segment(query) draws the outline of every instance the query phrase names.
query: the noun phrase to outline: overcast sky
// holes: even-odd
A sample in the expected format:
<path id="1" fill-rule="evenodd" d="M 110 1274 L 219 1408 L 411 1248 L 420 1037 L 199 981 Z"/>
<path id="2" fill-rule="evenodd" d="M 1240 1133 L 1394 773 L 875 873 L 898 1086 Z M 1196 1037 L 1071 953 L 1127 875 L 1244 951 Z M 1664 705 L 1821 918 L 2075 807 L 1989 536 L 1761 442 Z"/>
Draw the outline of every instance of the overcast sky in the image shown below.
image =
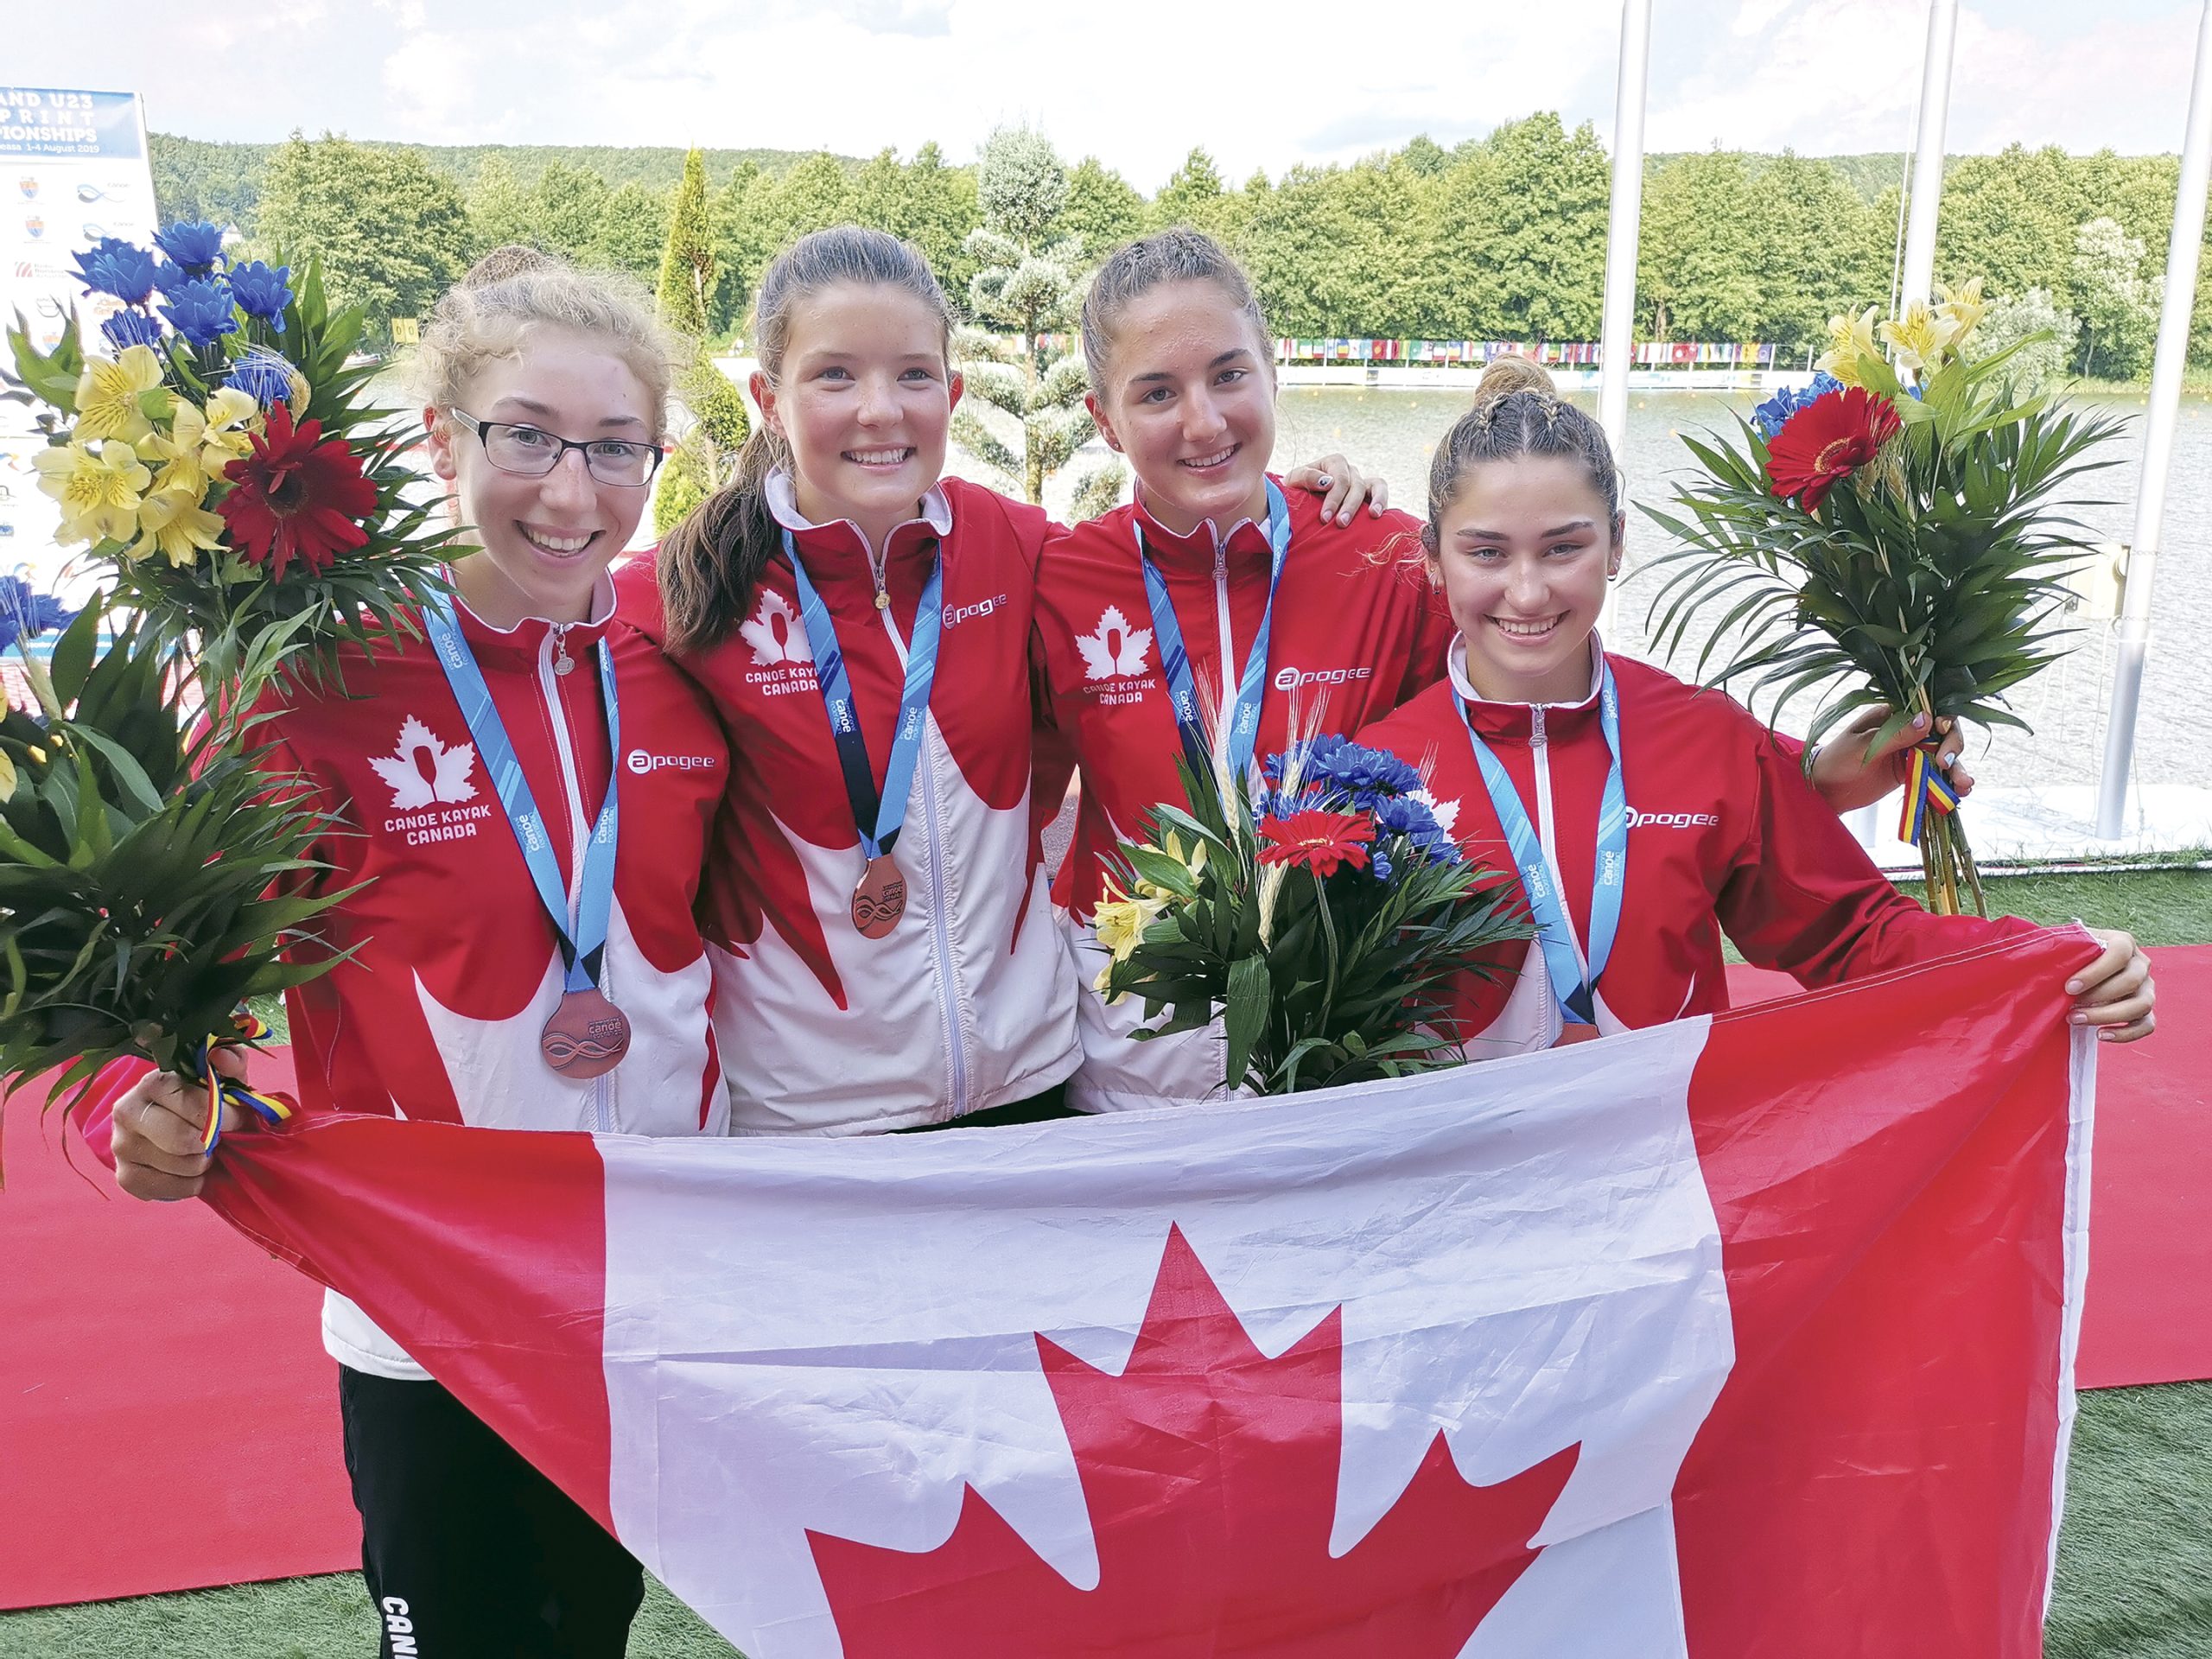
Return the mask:
<path id="1" fill-rule="evenodd" d="M 1095 153 L 1150 194 L 1194 143 L 1207 146 L 1232 180 L 1299 163 L 1350 160 L 1425 131 L 1447 143 L 1541 108 L 1611 130 L 1619 0 L 1382 0 L 1325 5 L 1293 0 L 294 0 L 267 6 L 12 2 L 0 77 L 15 85 L 143 92 L 155 129 L 204 138 L 273 140 L 294 129 L 413 142 L 631 143 L 911 152 L 930 138 L 963 162 L 995 125 L 1024 121 L 1045 130 L 1071 161 Z M 1807 155 L 1903 149 L 1910 140 L 1925 30 L 1926 0 L 1656 0 L 1648 138 L 1651 149 L 1792 147 Z M 1991 151 L 2012 142 L 2136 153 L 2179 149 L 2200 6 L 2187 0 L 2012 0 L 1961 7 L 1948 149 Z"/>

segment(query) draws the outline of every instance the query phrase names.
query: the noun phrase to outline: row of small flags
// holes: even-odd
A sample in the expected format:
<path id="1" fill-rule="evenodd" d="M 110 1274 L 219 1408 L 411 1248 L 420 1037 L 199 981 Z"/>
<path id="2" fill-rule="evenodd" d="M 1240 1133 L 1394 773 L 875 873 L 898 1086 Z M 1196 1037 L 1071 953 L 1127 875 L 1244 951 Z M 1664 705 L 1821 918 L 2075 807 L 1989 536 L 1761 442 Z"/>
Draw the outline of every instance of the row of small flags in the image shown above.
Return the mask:
<path id="1" fill-rule="evenodd" d="M 1277 361 L 1395 363 L 1484 363 L 1503 355 L 1524 355 L 1548 365 L 1597 365 L 1602 359 L 1598 342 L 1545 342 L 1367 339 L 1294 339 L 1283 336 L 1275 341 Z M 1773 366 L 1778 348 L 1773 342 L 1640 342 L 1634 349 L 1637 365 L 1713 365 Z"/>

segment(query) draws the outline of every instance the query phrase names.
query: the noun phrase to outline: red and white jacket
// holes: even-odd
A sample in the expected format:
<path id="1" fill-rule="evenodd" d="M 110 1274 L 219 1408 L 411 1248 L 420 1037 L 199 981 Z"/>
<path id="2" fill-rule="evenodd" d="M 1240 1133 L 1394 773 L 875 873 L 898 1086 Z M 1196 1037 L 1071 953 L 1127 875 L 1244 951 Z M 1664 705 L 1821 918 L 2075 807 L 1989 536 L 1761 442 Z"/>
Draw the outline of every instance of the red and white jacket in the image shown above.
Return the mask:
<path id="1" fill-rule="evenodd" d="M 1091 1111 L 1135 1109 L 1205 1096 L 1221 1087 L 1224 1047 L 1218 1029 L 1135 1042 L 1143 1006 L 1133 998 L 1109 1007 L 1091 987 L 1105 960 L 1088 925 L 1116 842 L 1135 835 L 1152 806 L 1184 798 L 1175 765 L 1181 747 L 1157 645 L 1136 543 L 1139 525 L 1173 604 L 1202 701 L 1228 708 L 1267 606 L 1272 558 L 1264 525 L 1247 518 L 1224 533 L 1210 522 L 1188 537 L 1171 534 L 1140 505 L 1130 504 L 1052 537 L 1039 565 L 1037 636 L 1044 718 L 1054 729 L 1040 735 L 1040 756 L 1061 753 L 1080 770 L 1081 793 L 1073 841 L 1055 886 L 1078 972 L 1084 1063 L 1070 1086 L 1070 1103 Z M 1276 595 L 1255 756 L 1281 751 L 1294 734 L 1350 734 L 1439 678 L 1453 632 L 1446 606 L 1422 573 L 1417 521 L 1396 511 L 1343 526 L 1323 518 L 1318 495 L 1287 490 L 1292 539 Z M 1056 782 L 1040 760 L 1039 791 Z"/>
<path id="2" fill-rule="evenodd" d="M 558 940 L 447 678 L 429 644 L 417 640 L 342 654 L 343 693 L 292 701 L 256 729 L 271 773 L 302 778 L 312 803 L 338 819 L 313 855 L 329 865 L 312 883 L 325 890 L 368 884 L 317 923 L 329 948 L 355 955 L 287 996 L 302 1109 L 377 1113 L 495 1128 L 687 1135 L 723 1134 L 728 1115 L 709 1010 L 711 976 L 694 913 L 708 840 L 728 771 L 721 732 L 697 692 L 640 632 L 611 618 L 613 594 L 603 584 L 592 622 L 563 626 L 533 620 L 501 631 L 455 607 L 574 893 L 577 846 L 588 838 L 611 777 L 620 785 L 620 836 L 601 987 L 630 1020 L 632 1044 L 620 1063 L 600 1079 L 568 1080 L 550 1069 L 539 1050 L 540 1032 L 564 992 Z M 390 1377 L 426 1376 L 348 1300 L 327 1294 L 324 1345 L 343 1364 Z M 623 754 L 610 756 L 595 656 L 602 635 L 613 647 Z M 87 1122 L 88 1138 L 104 1149 L 105 1125 Z"/>
<path id="3" fill-rule="evenodd" d="M 1038 556 L 1048 527 L 1042 512 L 957 480 L 945 480 L 888 539 L 882 570 L 890 606 L 878 609 L 870 550 L 850 521 L 816 526 L 798 514 L 786 477 L 768 480 L 769 504 L 795 539 L 835 623 L 877 783 L 883 779 L 903 683 L 906 647 L 931 568 L 943 559 L 942 634 L 928 721 L 895 857 L 907 880 L 906 912 L 887 937 L 871 942 L 854 927 L 849 904 L 864 862 L 786 556 L 779 550 L 755 589 L 751 616 L 715 647 L 681 661 L 718 709 L 734 753 L 726 810 L 709 868 L 707 917 L 734 1134 L 860 1134 L 944 1121 L 1028 1097 L 1060 1083 L 1076 1065 L 1073 976 L 1057 935 L 1030 805 L 1032 703 L 1028 658 Z M 658 639 L 666 637 L 652 563 L 640 558 L 617 575 L 623 612 Z"/>
<path id="4" fill-rule="evenodd" d="M 1936 918 L 1897 891 L 1802 774 L 1798 754 L 1725 693 L 1694 687 L 1649 664 L 1610 656 L 1619 696 L 1622 767 L 1630 811 L 1625 893 L 1616 939 L 1596 991 L 1599 1032 L 1608 1034 L 1727 1007 L 1723 933 L 1753 964 L 1789 971 L 1808 988 L 1887 971 L 2032 926 L 2016 918 Z M 1510 875 L 1514 865 L 1454 698 L 1503 764 L 1541 837 L 1582 950 L 1586 952 L 1595 873 L 1597 817 L 1611 759 L 1599 724 L 1595 652 L 1589 694 L 1573 703 L 1536 705 L 1482 701 L 1465 677 L 1463 645 L 1453 645 L 1447 678 L 1357 735 L 1427 771 L 1438 815 L 1474 861 Z M 1471 1059 L 1549 1048 L 1563 1027 L 1541 950 L 1533 941 L 1501 949 L 1491 964 L 1496 977 L 1463 975 L 1456 988 L 1454 1015 Z"/>

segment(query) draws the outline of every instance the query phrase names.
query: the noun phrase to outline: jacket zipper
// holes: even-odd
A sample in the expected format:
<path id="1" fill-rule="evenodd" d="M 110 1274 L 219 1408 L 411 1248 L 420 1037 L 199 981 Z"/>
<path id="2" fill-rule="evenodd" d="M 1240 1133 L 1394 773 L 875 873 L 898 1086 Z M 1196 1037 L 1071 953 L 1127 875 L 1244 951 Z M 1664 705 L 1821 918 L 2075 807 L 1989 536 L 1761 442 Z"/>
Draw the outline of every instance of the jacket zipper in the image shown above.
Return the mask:
<path id="1" fill-rule="evenodd" d="M 944 855 L 935 779 L 938 737 L 934 718 L 925 709 L 920 771 L 927 832 L 927 854 L 931 942 L 939 978 L 940 1008 L 950 1071 L 950 1109 L 940 1122 L 964 1116 L 968 1100 L 968 1069 L 959 996 L 950 944 L 947 889 L 944 871 Z M 907 646 L 895 626 L 882 588 L 878 589 L 879 612 L 903 671 L 908 655 Z"/>
<path id="2" fill-rule="evenodd" d="M 1217 538 L 1214 568 L 1220 653 L 1222 690 L 1217 730 L 1225 739 L 1236 694 L 1236 683 L 1232 677 L 1232 639 L 1226 542 Z"/>
<path id="3" fill-rule="evenodd" d="M 591 831 L 584 815 L 582 793 L 565 709 L 559 690 L 560 664 L 573 666 L 565 637 L 570 624 L 551 626 L 539 652 L 538 681 L 554 734 L 562 772 L 569 821 L 571 865 L 569 889 L 569 928 L 572 939 L 579 925 L 583 869 Z M 601 1132 L 613 1131 L 612 1072 L 592 1080 L 594 1128 Z M 611 996 L 607 958 L 602 952 L 600 989 Z M 614 788 L 615 773 L 610 757 L 609 790 Z"/>

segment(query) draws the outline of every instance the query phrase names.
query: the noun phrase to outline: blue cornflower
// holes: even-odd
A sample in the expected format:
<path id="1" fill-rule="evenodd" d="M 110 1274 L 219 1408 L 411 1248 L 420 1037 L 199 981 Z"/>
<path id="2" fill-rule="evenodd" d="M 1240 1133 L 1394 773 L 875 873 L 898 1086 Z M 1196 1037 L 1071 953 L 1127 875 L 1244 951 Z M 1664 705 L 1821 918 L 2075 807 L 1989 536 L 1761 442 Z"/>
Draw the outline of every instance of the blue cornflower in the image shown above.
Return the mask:
<path id="1" fill-rule="evenodd" d="M 35 639 L 44 632 L 66 626 L 79 613 L 63 607 L 54 595 L 35 594 L 28 582 L 19 577 L 0 577 L 0 651 L 12 646 L 19 638 Z"/>
<path id="2" fill-rule="evenodd" d="M 289 267 L 270 267 L 260 261 L 248 261 L 232 266 L 226 276 L 236 302 L 248 315 L 273 323 L 282 332 L 283 311 L 294 298 L 289 284 Z"/>
<path id="3" fill-rule="evenodd" d="M 1394 868 L 1386 853 L 1379 849 L 1370 852 L 1370 870 L 1377 880 L 1387 885 L 1393 880 Z"/>
<path id="4" fill-rule="evenodd" d="M 100 326 L 101 334 L 118 353 L 133 345 L 156 346 L 162 338 L 162 330 L 157 319 L 143 310 L 132 308 L 120 311 L 103 321 Z"/>
<path id="5" fill-rule="evenodd" d="M 219 277 L 189 280 L 175 288 L 162 312 L 172 325 L 197 347 L 212 346 L 223 335 L 237 331 L 234 303 L 229 290 Z"/>
<path id="6" fill-rule="evenodd" d="M 150 254 L 119 238 L 104 236 L 90 249 L 75 255 L 79 275 L 88 292 L 110 295 L 129 304 L 143 304 L 156 286 L 156 266 Z"/>
<path id="7" fill-rule="evenodd" d="M 1325 749 L 1318 741 L 1307 760 L 1305 777 L 1325 790 L 1338 791 L 1357 806 L 1370 809 L 1382 800 L 1421 787 L 1418 771 L 1391 753 L 1337 739 Z"/>
<path id="8" fill-rule="evenodd" d="M 1770 442 L 1795 413 L 1827 393 L 1843 389 L 1841 381 L 1822 370 L 1808 387 L 1801 391 L 1784 386 L 1765 402 L 1754 408 L 1753 421 L 1764 437 Z"/>
<path id="9" fill-rule="evenodd" d="M 256 349 L 239 360 L 224 383 L 226 387 L 245 392 L 264 410 L 290 398 L 296 370 L 286 359 L 274 353 Z"/>
<path id="10" fill-rule="evenodd" d="M 156 243 L 170 261 L 181 269 L 188 277 L 204 277 L 212 272 L 219 258 L 223 238 L 223 229 L 211 222 L 200 221 L 177 224 L 156 234 Z"/>
<path id="11" fill-rule="evenodd" d="M 1386 798 L 1377 803 L 1372 810 L 1379 830 L 1386 836 L 1403 836 L 1427 863 L 1452 864 L 1463 861 L 1460 850 L 1451 835 L 1443 829 L 1427 804 L 1408 795 Z"/>

